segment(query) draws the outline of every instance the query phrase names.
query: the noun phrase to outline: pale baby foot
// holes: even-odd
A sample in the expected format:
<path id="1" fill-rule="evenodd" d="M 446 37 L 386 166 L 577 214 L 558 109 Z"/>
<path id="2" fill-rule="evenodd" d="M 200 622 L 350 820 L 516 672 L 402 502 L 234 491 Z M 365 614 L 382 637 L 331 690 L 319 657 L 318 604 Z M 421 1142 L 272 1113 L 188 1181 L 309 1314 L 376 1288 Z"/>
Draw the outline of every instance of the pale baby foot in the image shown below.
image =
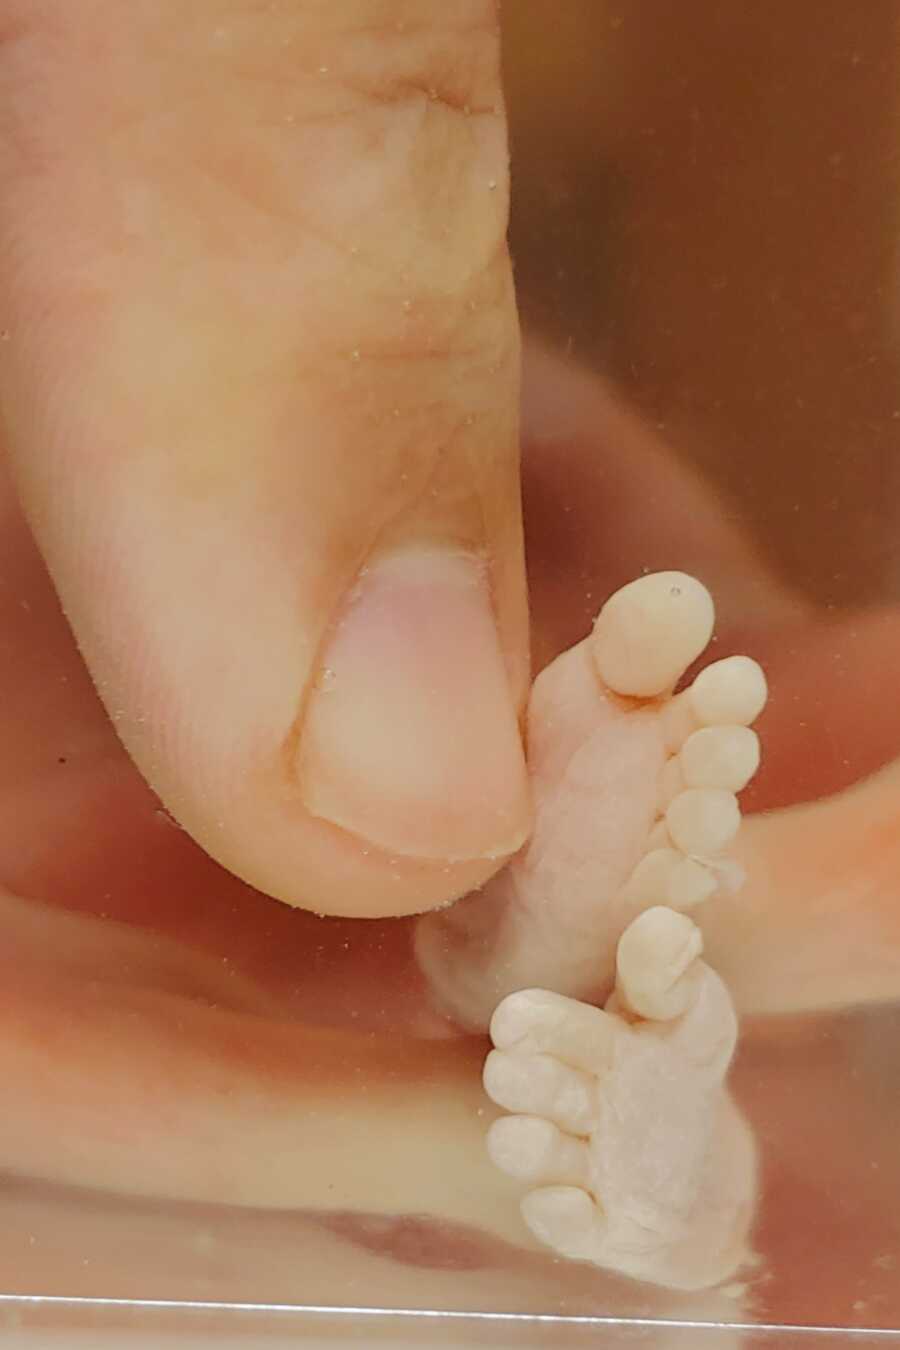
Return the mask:
<path id="1" fill-rule="evenodd" d="M 710 640 L 714 617 L 712 600 L 703 584 L 679 572 L 646 575 L 615 593 L 601 610 L 592 635 L 553 663 L 535 682 L 528 715 L 529 766 L 535 797 L 535 828 L 529 844 L 489 886 L 451 908 L 423 918 L 416 929 L 417 955 L 438 1006 L 464 1026 L 483 1029 L 501 997 L 521 987 L 544 986 L 576 997 L 605 998 L 613 984 L 616 944 L 631 918 L 653 904 L 689 911 L 724 890 L 735 891 L 744 876 L 728 855 L 741 821 L 736 794 L 748 783 L 759 763 L 759 742 L 750 727 L 766 702 L 766 682 L 760 667 L 747 657 L 733 656 L 707 666 L 687 689 L 673 697 L 673 689 Z"/>
<path id="2" fill-rule="evenodd" d="M 529 1185 L 521 1206 L 526 1225 L 539 1240 L 561 1255 L 676 1289 L 701 1289 L 728 1279 L 749 1255 L 747 1241 L 756 1195 L 755 1152 L 750 1132 L 723 1087 L 736 1039 L 736 1020 L 730 997 L 718 976 L 699 959 L 702 938 L 689 918 L 659 906 L 637 917 L 618 943 L 616 992 L 604 1011 L 548 991 L 528 990 L 511 994 L 499 1005 L 490 1024 L 494 1046 L 483 1071 L 486 1091 L 498 1105 L 514 1113 L 495 1121 L 487 1134 L 490 1157 L 501 1170 Z"/>

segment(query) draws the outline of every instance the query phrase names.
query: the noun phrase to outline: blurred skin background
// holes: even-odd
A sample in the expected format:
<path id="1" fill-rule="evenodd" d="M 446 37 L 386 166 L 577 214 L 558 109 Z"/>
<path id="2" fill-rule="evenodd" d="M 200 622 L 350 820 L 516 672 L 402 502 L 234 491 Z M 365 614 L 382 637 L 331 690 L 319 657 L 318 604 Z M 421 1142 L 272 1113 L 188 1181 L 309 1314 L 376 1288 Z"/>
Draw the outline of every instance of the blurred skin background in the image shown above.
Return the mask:
<path id="1" fill-rule="evenodd" d="M 897 517 L 900 398 L 897 357 L 900 172 L 896 3 L 878 0 L 860 7 L 801 0 L 788 6 L 697 0 L 688 9 L 659 0 L 631 4 L 570 0 L 553 7 L 552 33 L 544 0 L 517 0 L 504 6 L 505 55 L 514 165 L 512 245 L 524 324 L 611 378 L 680 457 L 698 467 L 721 492 L 725 509 L 747 525 L 782 577 L 821 605 L 855 606 L 896 599 L 900 588 Z"/>

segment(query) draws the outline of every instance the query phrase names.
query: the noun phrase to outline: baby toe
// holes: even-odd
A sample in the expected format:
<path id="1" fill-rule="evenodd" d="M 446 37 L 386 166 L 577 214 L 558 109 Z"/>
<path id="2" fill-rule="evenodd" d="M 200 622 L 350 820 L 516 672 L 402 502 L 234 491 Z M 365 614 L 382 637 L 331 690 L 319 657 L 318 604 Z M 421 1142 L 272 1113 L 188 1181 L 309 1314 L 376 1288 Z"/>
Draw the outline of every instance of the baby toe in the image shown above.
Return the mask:
<path id="1" fill-rule="evenodd" d="M 495 1165 L 506 1174 L 535 1185 L 556 1184 L 560 1185 L 583 1186 L 587 1184 L 590 1166 L 589 1150 L 584 1142 L 565 1133 L 549 1120 L 521 1115 L 506 1117 L 495 1121 L 489 1129 L 487 1141 L 489 1154 Z"/>
<path id="2" fill-rule="evenodd" d="M 547 990 L 535 989 L 515 992 L 502 1001 L 491 1020 L 491 1037 L 496 1049 L 531 1054 L 547 1054 L 574 1068 L 593 1074 L 601 1072 L 607 1067 L 611 1059 L 615 1026 L 604 1012 L 588 1004 Z"/>
<path id="3" fill-rule="evenodd" d="M 712 897 L 721 885 L 720 879 L 712 869 L 672 848 L 664 847 L 650 851 L 636 867 L 623 892 L 623 900 L 639 909 L 655 905 L 667 905 L 679 910 L 689 909 Z"/>
<path id="4" fill-rule="evenodd" d="M 741 725 L 717 725 L 703 728 L 692 734 L 682 747 L 676 759 L 685 787 L 722 789 L 734 793 L 741 791 L 755 774 L 760 762 L 760 750 L 758 737 L 749 727 Z"/>
<path id="5" fill-rule="evenodd" d="M 765 676 L 759 664 L 747 656 L 733 656 L 712 664 L 701 671 L 686 694 L 699 726 L 748 725 L 758 717 L 765 705 L 768 691 Z"/>
<path id="6" fill-rule="evenodd" d="M 485 1092 L 496 1104 L 513 1113 L 546 1117 L 568 1133 L 587 1136 L 596 1126 L 595 1078 L 562 1064 L 551 1056 L 539 1054 L 522 1054 L 494 1050 L 487 1056 L 483 1077 Z"/>
<path id="7" fill-rule="evenodd" d="M 553 1186 L 534 1190 L 523 1199 L 521 1207 L 524 1220 L 536 1238 L 562 1255 L 575 1259 L 598 1259 L 598 1252 L 605 1226 L 602 1214 L 591 1195 L 582 1189 L 569 1186 Z"/>
<path id="8" fill-rule="evenodd" d="M 674 797 L 666 812 L 666 825 L 671 839 L 685 854 L 704 857 L 721 853 L 735 838 L 741 822 L 740 808 L 733 793 L 713 788 L 690 788 Z"/>
<path id="9" fill-rule="evenodd" d="M 698 959 L 702 951 L 702 937 L 695 924 L 685 916 L 664 907 L 657 906 L 644 912 L 629 925 L 619 942 L 617 954 L 617 994 L 626 1006 L 644 1018 L 667 1021 L 682 1015 L 694 1000 Z"/>

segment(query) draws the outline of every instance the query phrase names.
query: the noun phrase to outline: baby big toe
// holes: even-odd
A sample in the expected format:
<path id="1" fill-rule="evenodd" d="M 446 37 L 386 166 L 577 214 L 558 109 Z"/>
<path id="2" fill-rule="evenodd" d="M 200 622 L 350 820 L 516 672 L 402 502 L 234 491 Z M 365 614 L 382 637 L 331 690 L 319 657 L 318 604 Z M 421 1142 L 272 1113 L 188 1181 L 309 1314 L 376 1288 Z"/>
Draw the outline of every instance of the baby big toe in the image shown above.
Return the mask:
<path id="1" fill-rule="evenodd" d="M 647 1019 L 668 1021 L 682 1015 L 695 999 L 699 956 L 702 951 L 702 937 L 695 924 L 685 916 L 667 908 L 658 906 L 644 912 L 629 925 L 619 942 L 617 954 L 617 993 L 629 1009 Z"/>
<path id="2" fill-rule="evenodd" d="M 672 689 L 687 668 L 704 650 L 711 637 L 714 619 L 713 603 L 708 591 L 700 582 L 680 572 L 662 572 L 644 576 L 620 589 L 605 604 L 597 619 L 592 639 L 594 660 L 598 674 L 608 688 L 621 695 L 645 698 L 657 696 Z"/>

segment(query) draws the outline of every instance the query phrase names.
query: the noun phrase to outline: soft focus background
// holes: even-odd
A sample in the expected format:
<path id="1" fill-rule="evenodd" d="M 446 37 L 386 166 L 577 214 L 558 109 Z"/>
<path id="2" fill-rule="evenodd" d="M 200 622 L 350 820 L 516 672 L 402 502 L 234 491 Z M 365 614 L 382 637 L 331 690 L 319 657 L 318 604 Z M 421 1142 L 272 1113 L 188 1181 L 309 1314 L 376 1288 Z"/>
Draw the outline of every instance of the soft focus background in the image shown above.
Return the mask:
<path id="1" fill-rule="evenodd" d="M 612 378 L 670 444 L 721 488 L 726 506 L 746 520 L 784 576 L 820 602 L 842 605 L 896 598 L 900 592 L 898 445 L 900 441 L 898 227 L 900 204 L 900 48 L 896 0 L 851 4 L 818 0 L 693 0 L 686 5 L 664 0 L 511 0 L 503 9 L 514 158 L 513 244 L 525 322 Z"/>

